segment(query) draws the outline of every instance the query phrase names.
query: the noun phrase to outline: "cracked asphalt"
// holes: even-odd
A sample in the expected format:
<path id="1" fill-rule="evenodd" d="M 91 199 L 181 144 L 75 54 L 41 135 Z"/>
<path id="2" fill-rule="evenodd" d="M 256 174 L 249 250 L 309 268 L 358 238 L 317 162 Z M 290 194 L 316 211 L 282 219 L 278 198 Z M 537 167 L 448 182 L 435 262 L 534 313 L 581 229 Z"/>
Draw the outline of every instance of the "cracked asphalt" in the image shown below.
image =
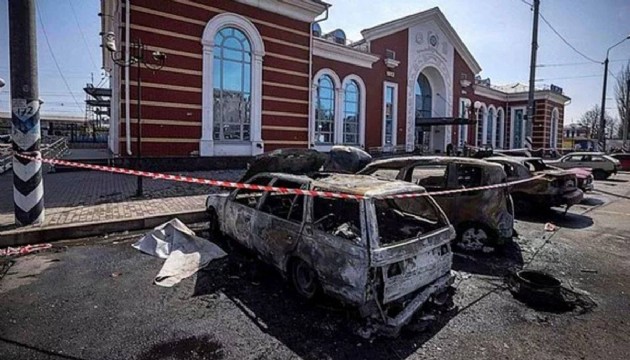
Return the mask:
<path id="1" fill-rule="evenodd" d="M 17 258 L 0 281 L 0 359 L 369 359 L 627 359 L 630 352 L 630 238 L 630 174 L 620 174 L 608 181 L 596 181 L 596 192 L 589 194 L 583 203 L 572 208 L 565 217 L 559 212 L 531 215 L 517 221 L 518 240 L 502 254 L 486 255 L 456 254 L 453 265 L 457 276 L 453 308 L 440 314 L 431 328 L 423 332 L 406 331 L 397 339 L 378 338 L 367 341 L 354 334 L 356 320 L 352 313 L 329 299 L 313 304 L 299 299 L 276 272 L 239 250 L 226 248 L 230 254 L 172 288 L 163 288 L 151 284 L 162 265 L 162 260 L 142 254 L 130 246 L 140 235 L 120 235 L 57 243 L 54 251 Z M 567 312 L 535 310 L 517 300 L 506 289 L 504 278 L 510 270 L 524 268 L 547 271 L 561 279 L 565 287 L 587 295 L 598 305 L 589 311 L 576 310 Z M 552 222 L 560 227 L 557 232 L 544 232 L 545 222 Z"/>

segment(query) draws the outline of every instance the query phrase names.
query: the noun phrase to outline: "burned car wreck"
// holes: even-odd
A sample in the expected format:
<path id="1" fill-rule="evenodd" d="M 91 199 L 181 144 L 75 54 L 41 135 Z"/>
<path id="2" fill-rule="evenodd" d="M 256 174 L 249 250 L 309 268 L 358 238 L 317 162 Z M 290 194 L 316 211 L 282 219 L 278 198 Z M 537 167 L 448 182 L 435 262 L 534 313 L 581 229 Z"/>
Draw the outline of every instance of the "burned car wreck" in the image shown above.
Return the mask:
<path id="1" fill-rule="evenodd" d="M 435 199 L 457 231 L 456 246 L 462 249 L 476 251 L 482 250 L 489 251 L 510 241 L 513 235 L 514 214 L 512 200 L 507 187 L 493 189 L 459 192 L 435 196 Z M 458 190 L 475 187 L 498 184 L 506 182 L 506 175 L 501 166 L 476 159 L 456 157 L 412 156 L 374 161 L 358 173 L 384 179 L 396 179 L 414 183 L 430 191 Z"/>
<path id="2" fill-rule="evenodd" d="M 427 302 L 442 302 L 452 282 L 451 268 L 452 258 L 450 243 L 455 236 L 455 231 L 437 204 L 422 187 L 399 181 L 383 181 L 373 177 L 345 174 L 332 174 L 292 175 L 284 173 L 258 173 L 247 182 L 258 185 L 349 194 L 355 195 L 358 199 L 344 198 L 316 197 L 283 192 L 269 192 L 245 189 L 210 195 L 205 202 L 213 231 L 222 233 L 253 251 L 264 261 L 278 268 L 301 296 L 311 299 L 321 292 L 357 308 L 360 315 L 382 333 L 394 336 Z M 396 198 L 391 195 L 411 193 L 422 195 L 415 197 Z"/>
<path id="3" fill-rule="evenodd" d="M 521 211 L 531 211 L 537 209 L 547 209 L 551 207 L 561 206 L 565 206 L 567 209 L 583 200 L 583 191 L 579 189 L 577 179 L 575 174 L 569 171 L 550 167 L 544 163 L 541 159 L 537 158 L 497 157 L 491 157 L 484 160 L 499 164 L 503 166 L 509 181 L 521 180 L 531 178 L 540 175 L 544 176 L 527 182 L 516 184 L 511 187 L 511 193 L 514 199 L 516 208 Z"/>

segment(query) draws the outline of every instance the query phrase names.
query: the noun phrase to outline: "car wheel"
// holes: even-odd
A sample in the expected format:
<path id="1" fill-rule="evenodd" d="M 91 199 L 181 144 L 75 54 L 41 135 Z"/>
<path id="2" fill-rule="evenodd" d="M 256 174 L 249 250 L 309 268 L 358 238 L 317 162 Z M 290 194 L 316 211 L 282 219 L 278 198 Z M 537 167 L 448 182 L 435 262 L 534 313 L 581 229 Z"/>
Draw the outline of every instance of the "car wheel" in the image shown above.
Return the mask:
<path id="1" fill-rule="evenodd" d="M 604 180 L 608 178 L 611 175 L 606 172 L 602 170 L 594 170 L 593 173 L 594 178 L 597 180 Z"/>
<path id="2" fill-rule="evenodd" d="M 291 274 L 291 279 L 293 286 L 299 295 L 309 300 L 314 298 L 317 294 L 319 290 L 319 283 L 316 272 L 305 262 L 299 259 L 295 259 L 292 263 L 290 268 Z"/>
<path id="3" fill-rule="evenodd" d="M 470 224 L 463 227 L 458 236 L 458 240 L 456 246 L 461 249 L 467 251 L 481 251 L 490 244 L 491 240 L 491 234 L 486 227 L 478 224 Z"/>

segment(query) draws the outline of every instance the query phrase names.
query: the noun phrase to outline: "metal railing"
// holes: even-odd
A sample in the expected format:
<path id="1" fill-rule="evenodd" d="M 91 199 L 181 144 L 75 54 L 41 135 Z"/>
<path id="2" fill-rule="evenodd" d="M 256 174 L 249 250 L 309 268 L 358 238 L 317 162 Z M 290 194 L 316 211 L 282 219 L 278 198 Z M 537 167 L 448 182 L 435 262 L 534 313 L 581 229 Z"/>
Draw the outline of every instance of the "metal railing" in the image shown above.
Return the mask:
<path id="1" fill-rule="evenodd" d="M 68 150 L 68 141 L 64 136 L 55 140 L 50 143 L 46 143 L 41 145 L 41 149 L 42 157 L 49 158 L 59 158 L 65 155 Z M 11 169 L 13 164 L 12 148 L 10 144 L 1 144 L 3 145 L 0 149 L 0 174 L 1 174 Z"/>

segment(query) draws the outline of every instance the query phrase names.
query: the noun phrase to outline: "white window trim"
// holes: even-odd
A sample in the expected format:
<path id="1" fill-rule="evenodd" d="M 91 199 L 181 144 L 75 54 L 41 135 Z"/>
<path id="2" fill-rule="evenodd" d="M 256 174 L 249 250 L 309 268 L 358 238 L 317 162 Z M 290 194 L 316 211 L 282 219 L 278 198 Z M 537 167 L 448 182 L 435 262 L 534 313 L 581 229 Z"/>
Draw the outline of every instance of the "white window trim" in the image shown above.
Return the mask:
<path id="1" fill-rule="evenodd" d="M 499 132 L 499 143 L 495 144 L 495 148 L 499 149 L 503 149 L 505 141 L 504 137 L 505 133 L 505 113 L 504 108 L 500 107 L 497 109 L 496 118 L 496 122 L 497 126 L 496 127 Z M 499 116 L 500 113 L 503 116 Z M 496 140 L 496 135 L 495 138 Z"/>
<path id="2" fill-rule="evenodd" d="M 343 105 L 342 98 L 341 81 L 338 75 L 332 70 L 328 68 L 323 68 L 318 71 L 313 78 L 312 89 L 312 97 L 311 101 L 313 105 L 311 107 L 310 125 L 309 128 L 311 132 L 309 137 L 311 140 L 311 147 L 319 151 L 329 151 L 337 143 L 337 139 L 339 135 L 340 125 L 343 116 L 340 110 Z M 316 135 L 315 129 L 316 121 L 317 95 L 317 90 L 319 78 L 325 75 L 329 75 L 333 81 L 335 97 L 334 106 L 334 123 L 333 144 L 317 144 L 315 137 Z"/>
<path id="3" fill-rule="evenodd" d="M 554 107 L 551 114 L 551 120 L 550 137 L 549 142 L 551 150 L 552 149 L 556 149 L 558 145 L 557 146 L 558 141 L 558 137 L 559 113 L 559 109 L 556 107 Z M 555 139 L 554 136 L 554 124 L 555 126 Z"/>
<path id="4" fill-rule="evenodd" d="M 466 110 L 470 108 L 472 103 L 470 99 L 466 98 L 460 98 L 459 105 L 459 115 L 466 119 L 469 119 L 471 114 Z M 458 132 L 458 147 L 462 147 L 468 140 L 468 129 L 469 125 L 459 125 Z"/>
<path id="5" fill-rule="evenodd" d="M 522 133 L 523 135 L 521 140 L 521 144 L 517 147 L 515 147 L 514 140 L 514 128 L 515 114 L 516 110 L 523 110 L 523 118 L 525 120 L 526 110 L 526 106 L 520 106 L 511 108 L 510 125 L 510 140 L 509 144 L 510 144 L 509 148 L 511 149 L 520 148 L 524 148 L 525 140 L 526 121 L 524 120 L 522 122 Z"/>
<path id="6" fill-rule="evenodd" d="M 230 13 L 223 13 L 214 17 L 206 24 L 201 41 L 203 49 L 202 96 L 202 137 L 200 141 L 200 156 L 247 156 L 260 154 L 264 152 L 264 145 L 261 137 L 262 133 L 262 64 L 265 53 L 264 44 L 261 36 L 256 27 L 247 19 L 239 15 Z M 214 38 L 217 32 L 226 27 L 234 27 L 244 32 L 250 42 L 252 50 L 252 72 L 251 87 L 250 140 L 241 142 L 215 141 L 213 137 L 213 68 Z"/>
<path id="7" fill-rule="evenodd" d="M 383 82 L 382 111 L 382 143 L 383 151 L 393 151 L 397 144 L 398 113 L 398 84 L 393 82 L 385 81 Z M 386 126 L 385 127 L 386 107 L 386 91 L 388 87 L 392 87 L 394 90 L 393 108 L 392 139 L 392 145 L 387 145 L 385 141 L 386 136 L 385 132 Z"/>
<path id="8" fill-rule="evenodd" d="M 359 99 L 360 103 L 359 104 L 359 146 L 363 148 L 365 147 L 365 136 L 366 102 L 366 88 L 362 78 L 354 74 L 350 74 L 343 79 L 341 87 L 341 103 L 342 105 L 339 109 L 341 119 L 338 134 L 339 134 L 337 143 L 343 144 L 343 124 L 345 109 L 345 86 L 351 81 L 355 81 L 358 85 L 360 94 Z"/>

